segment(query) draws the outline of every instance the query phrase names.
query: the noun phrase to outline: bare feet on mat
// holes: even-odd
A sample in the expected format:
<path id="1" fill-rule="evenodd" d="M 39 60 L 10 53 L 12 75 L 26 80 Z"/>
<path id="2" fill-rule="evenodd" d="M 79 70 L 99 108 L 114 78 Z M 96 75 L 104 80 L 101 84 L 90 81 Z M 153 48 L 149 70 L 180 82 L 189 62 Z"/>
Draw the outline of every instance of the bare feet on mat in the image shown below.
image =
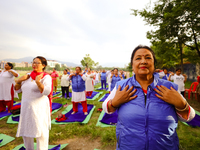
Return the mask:
<path id="1" fill-rule="evenodd" d="M 76 112 L 73 111 L 71 114 L 75 114 Z"/>
<path id="2" fill-rule="evenodd" d="M 88 115 L 88 113 L 86 112 L 84 112 L 84 115 Z"/>

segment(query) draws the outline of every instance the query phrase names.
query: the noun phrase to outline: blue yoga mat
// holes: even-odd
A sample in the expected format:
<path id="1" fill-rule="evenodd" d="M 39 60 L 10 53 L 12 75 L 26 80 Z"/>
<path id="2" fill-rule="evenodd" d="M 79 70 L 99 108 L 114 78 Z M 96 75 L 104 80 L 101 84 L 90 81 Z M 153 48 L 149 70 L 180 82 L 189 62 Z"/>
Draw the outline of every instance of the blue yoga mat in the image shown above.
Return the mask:
<path id="1" fill-rule="evenodd" d="M 2 138 L 0 141 L 0 144 L 3 140 Z"/>
<path id="2" fill-rule="evenodd" d="M 60 108 L 61 106 L 62 108 L 62 104 L 58 103 L 52 103 L 52 111 Z M 15 121 L 19 122 L 19 120 L 20 116 L 12 116 L 12 120 Z"/>
<path id="3" fill-rule="evenodd" d="M 108 88 L 104 89 L 106 88 L 99 88 L 95 90 L 106 90 L 107 92 Z"/>
<path id="4" fill-rule="evenodd" d="M 117 123 L 118 114 L 116 110 L 113 114 L 109 114 L 105 113 L 102 119 L 101 121 L 100 119 L 100 122 L 111 125 L 116 125 Z"/>
<path id="5" fill-rule="evenodd" d="M 74 111 L 73 110 L 72 108 L 67 114 L 66 112 L 65 116 L 67 119 L 63 121 L 55 121 L 58 122 L 83 122 L 87 116 L 88 115 L 84 115 L 82 106 L 79 102 L 78 107 L 78 112 L 74 114 L 70 114 Z M 95 105 L 87 104 L 87 106 L 88 112 L 87 110 L 88 114 L 89 114 L 92 109 L 94 106 Z"/>
<path id="6" fill-rule="evenodd" d="M 93 99 L 95 95 L 96 96 L 99 92 L 93 91 L 93 92 L 91 96 L 86 96 L 87 99 Z"/>
<path id="7" fill-rule="evenodd" d="M 5 116 L 9 116 L 13 113 L 8 113 L 8 110 L 7 107 L 5 112 L 0 112 L 0 118 L 7 117 Z M 16 104 L 15 104 L 12 106 L 21 105 L 21 103 L 20 103 Z"/>
<path id="8" fill-rule="evenodd" d="M 200 127 L 200 116 L 197 114 L 195 114 L 195 117 L 189 122 L 185 122 L 189 125 L 195 127 Z"/>
<path id="9" fill-rule="evenodd" d="M 98 101 L 103 102 L 104 102 L 110 94 L 108 93 L 107 93 Z"/>

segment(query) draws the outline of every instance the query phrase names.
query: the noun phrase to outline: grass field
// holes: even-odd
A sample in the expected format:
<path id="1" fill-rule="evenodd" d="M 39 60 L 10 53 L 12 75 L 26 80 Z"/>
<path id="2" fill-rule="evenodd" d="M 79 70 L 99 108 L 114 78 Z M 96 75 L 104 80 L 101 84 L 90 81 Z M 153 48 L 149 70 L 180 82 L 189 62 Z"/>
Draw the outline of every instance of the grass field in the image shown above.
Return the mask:
<path id="1" fill-rule="evenodd" d="M 52 125 L 52 129 L 50 131 L 50 136 L 49 140 L 50 144 L 59 144 L 70 143 L 64 150 L 94 150 L 95 148 L 103 150 L 114 150 L 116 142 L 115 133 L 115 127 L 110 127 L 104 128 L 96 126 L 97 121 L 100 114 L 97 109 L 102 107 L 102 103 L 98 102 L 99 98 L 103 96 L 103 93 L 97 100 L 91 101 L 87 101 L 88 103 L 96 106 L 96 107 L 88 124 L 81 124 L 79 123 L 63 125 Z M 200 128 L 193 128 L 189 126 L 184 125 L 183 123 L 179 122 L 177 130 L 180 142 L 180 150 L 200 150 Z M 6 124 L 7 118 L 2 119 L 4 120 L 0 120 L 0 133 L 2 133 L 15 137 L 17 130 L 17 124 Z M 14 141 L 1 148 L 0 149 L 4 150 L 8 150 L 12 149 L 16 146 L 23 143 L 22 137 L 14 139 Z M 200 111 L 200 103 L 193 99 L 188 101 L 190 105 L 198 111 Z M 53 100 L 54 102 L 71 104 L 72 101 L 61 98 Z M 66 108 L 62 108 L 62 109 L 52 115 L 52 119 L 56 118 L 58 114 L 62 112 Z M 190 82 L 186 82 L 186 88 L 189 88 L 191 84 Z M 102 92 L 107 93 L 107 90 Z M 98 84 L 97 87 L 101 85 Z"/>

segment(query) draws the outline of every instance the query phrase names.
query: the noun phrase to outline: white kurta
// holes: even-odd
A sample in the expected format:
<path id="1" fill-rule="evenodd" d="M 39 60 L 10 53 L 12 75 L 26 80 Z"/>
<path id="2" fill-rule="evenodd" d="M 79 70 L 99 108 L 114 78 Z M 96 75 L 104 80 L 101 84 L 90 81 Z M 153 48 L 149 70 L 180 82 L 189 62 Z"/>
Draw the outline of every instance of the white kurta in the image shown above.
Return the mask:
<path id="1" fill-rule="evenodd" d="M 14 88 L 15 82 L 14 77 L 15 76 L 11 73 L 7 71 L 2 71 L 0 74 L 0 100 L 9 101 L 12 99 L 11 94 L 11 88 L 13 84 L 13 90 Z M 14 72 L 18 74 L 15 70 L 11 70 Z M 15 97 L 17 97 L 18 99 L 18 97 L 15 93 Z"/>
<path id="2" fill-rule="evenodd" d="M 86 88 L 86 92 L 89 91 L 94 91 L 94 89 L 93 78 L 90 77 L 95 75 L 93 73 L 89 74 L 87 73 L 85 74 L 86 78 L 85 83 Z"/>
<path id="3" fill-rule="evenodd" d="M 44 89 L 42 93 L 40 92 L 38 87 L 34 80 L 31 78 L 23 82 L 21 88 L 18 92 L 22 91 L 22 97 L 21 106 L 20 119 L 16 136 L 18 137 L 21 136 L 32 137 L 34 138 L 41 137 L 42 134 L 47 136 L 51 126 L 50 107 L 48 95 L 50 94 L 52 84 L 52 80 L 50 75 L 46 75 L 42 80 L 41 78 L 41 82 L 44 86 Z"/>
<path id="4" fill-rule="evenodd" d="M 69 85 L 69 81 L 66 79 L 70 76 L 67 74 L 65 75 L 64 73 L 61 78 L 61 86 L 64 87 L 68 87 Z"/>

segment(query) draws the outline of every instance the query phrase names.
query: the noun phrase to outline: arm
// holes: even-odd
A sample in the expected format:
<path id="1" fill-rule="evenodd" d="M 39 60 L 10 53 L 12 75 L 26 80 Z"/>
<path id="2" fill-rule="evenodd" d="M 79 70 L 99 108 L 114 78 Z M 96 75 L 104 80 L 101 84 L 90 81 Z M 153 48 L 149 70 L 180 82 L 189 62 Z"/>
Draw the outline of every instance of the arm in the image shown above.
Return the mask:
<path id="1" fill-rule="evenodd" d="M 158 73 L 160 78 L 161 78 L 165 76 L 165 73 L 163 71 Z"/>
<path id="2" fill-rule="evenodd" d="M 184 84 L 187 80 L 187 75 L 185 74 L 183 74 L 184 78 Z"/>
<path id="3" fill-rule="evenodd" d="M 16 82 L 15 86 L 15 90 L 19 90 L 21 87 L 21 83 L 26 80 L 30 78 L 30 75 L 28 74 L 25 75 L 19 78 Z"/>
<path id="4" fill-rule="evenodd" d="M 7 71 L 11 73 L 12 73 L 13 76 L 18 77 L 20 75 L 18 73 L 11 69 Z"/>
<path id="5" fill-rule="evenodd" d="M 42 82 L 38 83 L 40 84 L 36 83 L 37 84 L 39 89 L 42 94 L 43 95 L 44 95 L 48 96 L 50 93 L 52 89 L 52 78 L 48 75 L 47 75 L 43 78 Z"/>
<path id="6" fill-rule="evenodd" d="M 171 81 L 173 80 L 174 73 L 171 73 L 169 76 L 168 80 Z"/>
<path id="7" fill-rule="evenodd" d="M 78 74 L 81 75 L 83 80 L 86 81 L 87 77 L 83 74 Z"/>

